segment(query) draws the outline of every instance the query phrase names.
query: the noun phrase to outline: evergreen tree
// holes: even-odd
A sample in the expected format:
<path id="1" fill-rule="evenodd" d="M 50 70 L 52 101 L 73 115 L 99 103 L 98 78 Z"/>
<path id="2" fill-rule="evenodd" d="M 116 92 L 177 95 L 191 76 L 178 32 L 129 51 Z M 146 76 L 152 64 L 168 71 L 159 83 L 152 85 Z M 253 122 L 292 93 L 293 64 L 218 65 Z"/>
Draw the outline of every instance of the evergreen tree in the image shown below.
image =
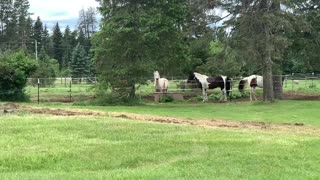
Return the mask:
<path id="1" fill-rule="evenodd" d="M 36 42 L 34 40 L 34 36 L 33 21 L 30 16 L 29 16 L 26 21 L 25 27 L 24 30 L 24 36 L 27 52 L 31 53 L 35 52 L 35 44 Z M 36 45 L 39 46 L 39 44 Z"/>
<path id="2" fill-rule="evenodd" d="M 151 1 L 141 1 L 118 0 L 114 1 L 103 1 L 100 11 L 103 17 L 100 32 L 96 35 L 94 40 L 95 44 L 95 55 L 98 71 L 102 75 L 101 80 L 105 80 L 113 87 L 121 87 L 118 91 L 122 97 L 123 97 L 135 98 L 135 85 L 146 82 L 145 77 L 150 76 L 151 72 L 157 70 L 165 74 L 181 72 L 179 66 L 185 64 L 186 56 L 186 47 L 183 41 L 181 28 L 185 22 L 187 10 L 186 1 L 184 0 L 169 1 L 165 0 Z"/>
<path id="3" fill-rule="evenodd" d="M 54 27 L 52 37 L 53 49 L 54 57 L 59 63 L 59 69 L 61 70 L 63 66 L 63 61 L 62 59 L 63 55 L 62 38 L 63 38 L 60 29 L 58 21 Z"/>
<path id="4" fill-rule="evenodd" d="M 27 43 L 29 36 L 29 32 L 25 32 L 29 30 L 29 26 L 28 28 L 30 22 L 27 20 L 30 14 L 28 11 L 30 6 L 28 0 L 15 0 L 14 3 L 14 17 L 15 15 L 18 21 L 18 42 L 20 43 L 20 47 L 24 48 L 25 50 L 27 47 Z"/>
<path id="5" fill-rule="evenodd" d="M 12 18 L 13 5 L 11 0 L 1 0 L 0 3 L 0 46 L 5 47 L 6 47 L 5 42 L 6 44 L 8 40 L 6 34 L 6 27 L 7 29 L 10 22 L 11 16 Z"/>
<path id="6" fill-rule="evenodd" d="M 14 50 L 18 48 L 19 47 L 18 38 L 18 23 L 16 10 L 15 12 L 12 3 L 11 6 L 6 7 L 9 8 L 7 14 L 8 17 L 5 20 L 5 24 L 4 37 L 4 41 L 2 41 L 8 45 L 4 46 L 7 47 L 9 49 Z"/>
<path id="7" fill-rule="evenodd" d="M 71 41 L 70 44 L 72 48 L 73 46 L 73 48 L 77 46 L 78 42 L 77 43 L 78 32 L 79 31 L 76 30 L 72 31 L 72 32 L 70 36 L 72 37 L 70 37 Z"/>
<path id="8" fill-rule="evenodd" d="M 41 45 L 43 49 L 44 47 L 46 54 L 47 54 L 52 57 L 53 57 L 53 51 L 51 47 L 50 46 L 50 39 L 51 39 L 49 35 L 49 32 L 47 28 L 47 24 L 46 26 L 45 24 L 41 35 Z"/>
<path id="9" fill-rule="evenodd" d="M 86 43 L 84 42 L 86 41 L 84 33 L 82 29 L 80 29 L 78 34 L 77 41 L 77 45 L 79 42 L 80 45 L 85 46 Z"/>
<path id="10" fill-rule="evenodd" d="M 73 48 L 71 44 L 72 44 L 72 39 L 71 32 L 69 26 L 67 26 L 64 32 L 63 39 L 62 48 L 63 46 L 63 66 L 64 68 L 68 68 L 71 61 L 72 51 Z"/>
<path id="11" fill-rule="evenodd" d="M 224 27 L 232 27 L 232 31 L 230 33 L 232 48 L 237 49 L 241 52 L 241 56 L 246 58 L 248 64 L 256 64 L 261 67 L 264 79 L 263 84 L 263 99 L 266 101 L 274 101 L 273 73 L 279 65 L 286 47 L 289 45 L 289 41 L 286 37 L 284 33 L 292 31 L 292 24 L 291 20 L 293 15 L 291 11 L 290 12 L 280 6 L 289 7 L 293 1 L 265 0 L 231 0 L 229 1 L 221 1 L 221 7 L 228 11 L 230 13 L 227 17 L 231 19 L 224 21 Z M 280 98 L 281 94 L 277 92 L 277 96 Z M 279 68 L 277 68 L 277 75 L 279 72 Z M 277 81 L 281 82 L 281 77 Z"/>
<path id="12" fill-rule="evenodd" d="M 86 55 L 84 47 L 82 45 L 78 44 L 75 48 L 72 53 L 72 60 L 71 67 L 72 69 L 71 74 L 73 78 L 75 78 L 88 77 L 90 72 L 90 63 L 88 58 Z"/>
<path id="13" fill-rule="evenodd" d="M 44 33 L 43 31 L 44 31 L 43 29 L 43 25 L 39 16 L 38 15 L 36 22 L 34 24 L 34 28 L 33 26 L 34 30 L 33 29 L 34 33 L 34 41 L 35 39 L 38 44 L 38 51 L 40 52 L 43 45 L 42 42 L 42 37 Z"/>

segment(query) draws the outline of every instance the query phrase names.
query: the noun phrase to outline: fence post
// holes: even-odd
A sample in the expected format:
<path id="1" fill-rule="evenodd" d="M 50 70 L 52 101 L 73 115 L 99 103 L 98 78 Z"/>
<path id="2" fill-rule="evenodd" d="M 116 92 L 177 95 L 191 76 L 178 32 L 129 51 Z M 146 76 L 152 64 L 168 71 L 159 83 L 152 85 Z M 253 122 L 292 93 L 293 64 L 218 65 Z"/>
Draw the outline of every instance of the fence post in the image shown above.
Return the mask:
<path id="1" fill-rule="evenodd" d="M 40 81 L 38 77 L 38 84 L 37 82 L 38 86 L 38 101 L 37 99 L 38 103 L 39 105 L 40 98 L 40 94 L 39 96 L 40 92 Z"/>

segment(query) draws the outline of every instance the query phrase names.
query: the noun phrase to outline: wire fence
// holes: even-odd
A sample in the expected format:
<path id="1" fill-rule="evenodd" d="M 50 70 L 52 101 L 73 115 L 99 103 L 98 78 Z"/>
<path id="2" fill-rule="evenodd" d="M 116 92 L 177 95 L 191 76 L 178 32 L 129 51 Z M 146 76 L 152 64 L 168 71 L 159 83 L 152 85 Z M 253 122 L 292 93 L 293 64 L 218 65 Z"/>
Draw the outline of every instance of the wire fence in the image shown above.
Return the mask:
<path id="1" fill-rule="evenodd" d="M 31 101 L 40 103 L 45 102 L 73 102 L 92 99 L 95 99 L 95 88 L 98 82 L 97 77 L 76 78 L 64 77 L 59 78 L 29 78 L 25 90 L 26 94 L 30 96 Z M 297 99 L 316 100 L 320 100 L 320 75 L 310 74 L 293 74 L 282 76 L 281 81 L 284 99 Z M 182 93 L 186 99 L 202 96 L 202 89 L 195 87 L 197 85 L 188 83 L 186 77 L 169 77 L 169 85 L 168 92 L 175 93 Z M 136 95 L 141 98 L 152 99 L 155 91 L 154 83 L 153 79 L 150 78 L 145 85 L 136 85 Z M 248 100 L 247 96 L 249 96 L 250 87 L 246 87 L 244 93 L 240 93 L 238 86 L 242 77 L 236 77 L 231 80 L 232 89 L 230 98 Z M 208 94 L 218 99 L 221 94 L 220 88 L 216 88 L 208 90 Z M 263 93 L 262 88 L 257 88 L 256 92 L 258 99 L 261 98 Z M 20 90 L 11 90 L 9 91 L 1 91 L 0 94 L 12 94 L 12 91 L 22 91 Z M 129 89 L 133 87 L 125 87 Z"/>

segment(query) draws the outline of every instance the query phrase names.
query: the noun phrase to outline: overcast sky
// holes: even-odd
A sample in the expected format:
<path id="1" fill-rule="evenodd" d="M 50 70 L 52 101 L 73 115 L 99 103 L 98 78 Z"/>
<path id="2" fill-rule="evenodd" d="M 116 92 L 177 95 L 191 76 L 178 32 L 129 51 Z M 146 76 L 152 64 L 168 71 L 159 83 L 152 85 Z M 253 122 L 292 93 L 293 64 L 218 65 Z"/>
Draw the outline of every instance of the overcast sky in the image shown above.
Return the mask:
<path id="1" fill-rule="evenodd" d="M 67 24 L 68 25 L 69 25 L 71 29 L 75 29 L 76 25 L 78 21 L 79 12 L 82 8 L 86 9 L 90 7 L 97 7 L 98 3 L 94 0 L 29 0 L 30 6 L 30 12 L 33 13 L 32 17 L 35 21 L 38 15 L 41 19 L 44 24 L 47 24 L 48 29 L 51 31 L 56 22 L 59 22 L 59 26 L 63 31 Z"/>

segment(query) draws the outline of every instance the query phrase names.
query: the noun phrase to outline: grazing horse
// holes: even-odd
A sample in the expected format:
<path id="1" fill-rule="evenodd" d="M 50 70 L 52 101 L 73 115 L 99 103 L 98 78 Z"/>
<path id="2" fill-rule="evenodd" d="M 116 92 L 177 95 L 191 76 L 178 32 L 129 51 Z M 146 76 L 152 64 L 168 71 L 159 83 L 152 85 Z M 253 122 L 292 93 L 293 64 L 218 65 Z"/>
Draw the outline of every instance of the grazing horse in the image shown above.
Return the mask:
<path id="1" fill-rule="evenodd" d="M 167 92 L 168 90 L 169 85 L 169 81 L 165 78 L 160 78 L 160 75 L 158 71 L 154 71 L 154 83 L 155 91 L 158 92 Z"/>
<path id="2" fill-rule="evenodd" d="M 229 77 L 225 76 L 221 76 L 209 77 L 205 75 L 200 74 L 196 72 L 193 72 L 193 73 L 189 75 L 187 82 L 187 83 L 191 83 L 195 85 L 196 85 L 197 88 L 201 88 L 202 89 L 203 97 L 203 101 L 208 101 L 207 90 L 208 89 L 220 88 L 222 92 L 222 97 L 221 95 L 220 101 L 224 100 L 225 102 L 227 99 L 227 97 L 231 88 L 231 80 Z"/>
<path id="3" fill-rule="evenodd" d="M 238 88 L 241 94 L 245 91 L 244 90 L 248 84 L 250 87 L 250 101 L 252 101 L 253 97 L 256 101 L 257 100 L 255 92 L 256 88 L 256 87 L 263 88 L 263 77 L 259 75 L 253 75 L 246 77 L 240 80 Z"/>

